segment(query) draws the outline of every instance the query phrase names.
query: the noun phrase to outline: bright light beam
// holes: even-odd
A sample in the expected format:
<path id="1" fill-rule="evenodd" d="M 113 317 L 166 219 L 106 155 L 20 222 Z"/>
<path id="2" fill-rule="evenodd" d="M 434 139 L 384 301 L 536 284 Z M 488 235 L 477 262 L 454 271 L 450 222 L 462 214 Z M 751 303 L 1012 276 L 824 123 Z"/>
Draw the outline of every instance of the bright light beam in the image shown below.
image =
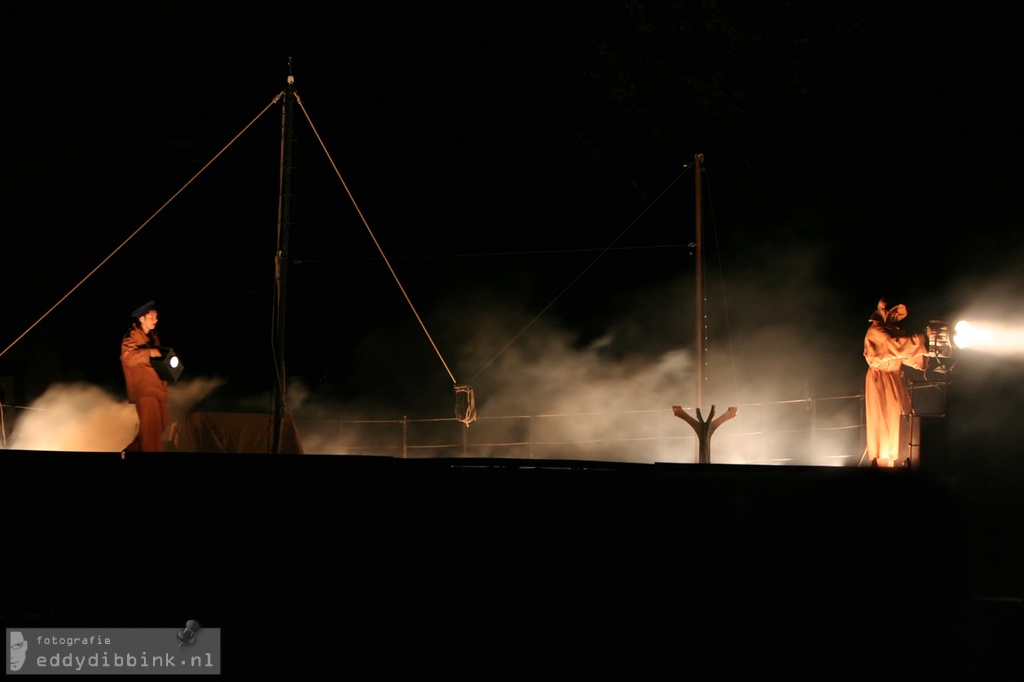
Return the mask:
<path id="1" fill-rule="evenodd" d="M 969 322 L 964 320 L 956 323 L 953 338 L 954 345 L 962 349 L 970 348 L 973 350 L 1005 356 L 1024 356 L 1024 324 L 1015 323 Z"/>

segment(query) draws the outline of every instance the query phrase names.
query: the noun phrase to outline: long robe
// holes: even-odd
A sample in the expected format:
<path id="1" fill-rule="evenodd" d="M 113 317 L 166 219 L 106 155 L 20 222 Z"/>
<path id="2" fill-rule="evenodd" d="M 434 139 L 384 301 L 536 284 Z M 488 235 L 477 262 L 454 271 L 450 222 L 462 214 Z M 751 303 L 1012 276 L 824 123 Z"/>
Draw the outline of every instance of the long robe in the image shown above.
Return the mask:
<path id="1" fill-rule="evenodd" d="M 887 311 L 880 309 L 872 318 L 864 340 L 864 356 L 868 366 L 865 385 L 865 403 L 868 459 L 882 466 L 892 466 L 900 456 L 900 427 L 904 417 L 911 412 L 911 403 L 903 373 L 903 365 L 925 370 L 928 362 L 928 344 L 924 334 L 906 334 L 894 324 L 906 316 L 906 308 L 901 304 Z"/>

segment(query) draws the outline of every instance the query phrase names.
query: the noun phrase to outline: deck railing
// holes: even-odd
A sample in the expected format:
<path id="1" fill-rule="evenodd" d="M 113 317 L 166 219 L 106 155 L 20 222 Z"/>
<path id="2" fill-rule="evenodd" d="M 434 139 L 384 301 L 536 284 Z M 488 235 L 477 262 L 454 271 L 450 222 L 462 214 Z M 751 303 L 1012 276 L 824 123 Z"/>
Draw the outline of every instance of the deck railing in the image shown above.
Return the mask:
<path id="1" fill-rule="evenodd" d="M 295 421 L 306 453 L 375 455 L 405 458 L 460 457 L 653 462 L 696 462 L 697 442 L 692 430 L 667 408 L 577 413 L 548 413 L 496 416 L 481 415 L 468 427 L 453 418 L 349 419 L 310 419 L 296 414 Z M 862 458 L 864 445 L 863 395 L 740 404 L 738 417 L 722 425 L 712 439 L 712 463 L 739 463 L 856 466 Z"/>
<path id="2" fill-rule="evenodd" d="M 696 462 L 697 444 L 693 430 L 667 407 L 623 411 L 546 413 L 496 416 L 482 414 L 468 427 L 454 417 L 381 419 L 313 418 L 299 412 L 292 415 L 305 453 L 384 456 L 402 458 L 440 458 L 444 457 L 685 463 Z M 801 399 L 740 404 L 737 418 L 725 422 L 712 437 L 711 462 L 718 464 L 856 466 L 864 464 L 865 427 L 863 394 L 821 398 L 813 396 Z M 913 410 L 918 415 L 944 416 L 946 384 L 942 382 L 910 382 Z M 917 445 L 918 434 L 908 425 L 908 449 Z M 11 419 L 0 421 L 5 442 Z M 7 416 L 23 408 L 5 405 Z"/>

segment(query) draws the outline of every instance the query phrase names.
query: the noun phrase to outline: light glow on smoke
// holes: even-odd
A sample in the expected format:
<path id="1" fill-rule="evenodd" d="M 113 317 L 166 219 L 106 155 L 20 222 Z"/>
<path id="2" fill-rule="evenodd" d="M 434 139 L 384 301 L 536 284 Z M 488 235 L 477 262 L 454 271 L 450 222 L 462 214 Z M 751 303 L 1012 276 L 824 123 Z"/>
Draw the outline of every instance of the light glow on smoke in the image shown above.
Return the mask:
<path id="1" fill-rule="evenodd" d="M 622 311 L 621 316 L 608 315 L 605 326 L 586 337 L 550 316 L 543 317 L 473 380 L 479 419 L 468 428 L 452 419 L 453 398 L 447 389 L 427 409 L 397 412 L 391 404 L 372 405 L 363 400 L 331 405 L 312 397 L 294 413 L 305 453 L 430 457 L 500 457 L 520 459 L 687 463 L 695 461 L 696 441 L 692 428 L 671 412 L 677 403 L 694 415 L 692 331 L 687 328 L 693 316 L 684 307 L 693 297 L 690 281 L 681 278 L 629 297 L 630 305 L 608 306 Z M 713 436 L 712 462 L 723 464 L 857 466 L 862 453 L 859 392 L 863 388 L 864 364 L 860 349 L 862 329 L 857 323 L 850 339 L 818 331 L 808 344 L 808 329 L 830 330 L 828 294 L 806 284 L 816 273 L 800 259 L 783 259 L 776 265 L 787 277 L 751 277 L 746 281 L 731 280 L 736 328 L 732 340 L 716 339 L 705 359 L 711 367 L 704 395 L 703 418 L 715 404 L 718 417 L 735 404 L 740 416 L 724 424 Z M 475 300 L 460 298 L 438 316 L 451 322 L 441 347 L 455 349 L 453 366 L 460 380 L 486 364 L 532 317 L 502 298 L 478 296 Z M 799 300 L 811 314 L 780 315 L 778 300 Z M 392 360 L 365 358 L 388 368 Z M 718 313 L 712 323 L 723 326 L 723 316 Z M 776 288 L 765 287 L 764 281 L 780 282 Z M 824 400 L 840 394 L 845 400 Z"/>
<path id="2" fill-rule="evenodd" d="M 956 324 L 955 328 L 954 341 L 958 348 L 964 349 L 968 348 L 988 353 L 1010 356 L 1024 356 L 1024 324 L 1016 324 L 985 322 L 970 322 L 963 320 Z"/>
<path id="3" fill-rule="evenodd" d="M 80 452 L 120 452 L 134 439 L 138 427 L 137 413 L 134 406 L 121 397 L 116 397 L 100 387 L 85 383 L 65 384 L 59 383 L 52 385 L 19 416 L 8 440 L 7 449 Z M 187 382 L 180 382 L 169 387 L 168 396 L 170 416 L 172 421 L 184 413 L 221 384 L 221 380 L 200 378 Z"/>
<path id="4" fill-rule="evenodd" d="M 972 347 L 990 345 L 991 343 L 991 333 L 986 330 L 976 328 L 965 320 L 962 320 L 955 325 L 955 331 L 953 340 L 957 347 L 963 349 Z"/>
<path id="5" fill-rule="evenodd" d="M 125 401 L 118 400 L 99 387 L 87 384 L 56 384 L 51 386 L 19 416 L 8 443 L 9 449 L 30 450 L 96 452 L 119 452 L 134 438 L 138 421 L 134 406 Z"/>

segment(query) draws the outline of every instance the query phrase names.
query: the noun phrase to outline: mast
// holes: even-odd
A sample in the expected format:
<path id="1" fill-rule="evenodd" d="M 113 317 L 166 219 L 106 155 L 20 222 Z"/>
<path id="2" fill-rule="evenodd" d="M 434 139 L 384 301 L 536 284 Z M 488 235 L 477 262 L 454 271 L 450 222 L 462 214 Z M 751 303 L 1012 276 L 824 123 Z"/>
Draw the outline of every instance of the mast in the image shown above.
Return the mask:
<path id="1" fill-rule="evenodd" d="M 289 234 L 291 219 L 291 181 L 293 160 L 295 87 L 289 59 L 289 70 L 282 108 L 280 171 L 280 184 L 277 239 L 277 248 L 275 256 L 275 317 L 274 344 L 275 356 L 274 425 L 272 454 L 280 454 L 286 406 L 287 384 L 285 365 L 285 339 L 289 253 Z"/>
<path id="2" fill-rule="evenodd" d="M 702 172 L 703 153 L 694 155 L 695 173 L 695 229 L 696 233 L 694 242 L 696 265 L 696 297 L 695 352 L 696 374 L 695 407 L 699 409 L 702 405 L 702 390 L 705 379 L 704 344 L 706 340 L 705 327 L 706 323 L 703 266 L 703 257 L 702 192 Z"/>
<path id="3" fill-rule="evenodd" d="M 732 405 L 721 417 L 715 417 L 716 406 L 712 405 L 707 420 L 703 417 L 701 409 L 703 384 L 705 380 L 705 369 L 704 354 L 707 337 L 706 330 L 706 300 L 704 295 L 703 256 L 702 192 L 703 154 L 694 154 L 696 204 L 695 205 L 695 239 L 693 243 L 696 260 L 696 320 L 695 367 L 696 419 L 686 413 L 681 406 L 673 406 L 673 413 L 692 427 L 697 435 L 697 463 L 708 465 L 711 461 L 711 452 L 710 441 L 713 434 L 721 424 L 737 416 L 739 410 Z"/>

